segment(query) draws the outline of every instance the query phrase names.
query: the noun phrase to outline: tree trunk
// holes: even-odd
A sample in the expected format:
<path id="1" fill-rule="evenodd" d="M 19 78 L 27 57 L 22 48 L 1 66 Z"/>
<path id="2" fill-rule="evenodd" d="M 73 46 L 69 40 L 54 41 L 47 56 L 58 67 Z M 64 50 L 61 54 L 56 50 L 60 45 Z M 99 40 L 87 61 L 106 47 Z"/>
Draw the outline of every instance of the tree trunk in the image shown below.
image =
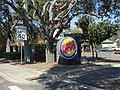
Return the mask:
<path id="1" fill-rule="evenodd" d="M 7 38 L 6 48 L 6 52 L 10 52 L 10 40 L 11 39 Z"/>
<path id="2" fill-rule="evenodd" d="M 92 57 L 94 61 L 94 55 L 93 44 L 91 45 L 92 53 Z"/>
<path id="3" fill-rule="evenodd" d="M 97 49 L 96 51 L 97 46 L 98 45 L 94 44 L 95 52 L 95 59 L 98 59 L 98 54 Z"/>
<path id="4" fill-rule="evenodd" d="M 46 63 L 50 63 L 54 62 L 54 53 L 50 52 L 50 50 L 46 48 Z"/>
<path id="5" fill-rule="evenodd" d="M 98 58 L 98 53 L 95 49 L 96 57 L 97 60 Z"/>

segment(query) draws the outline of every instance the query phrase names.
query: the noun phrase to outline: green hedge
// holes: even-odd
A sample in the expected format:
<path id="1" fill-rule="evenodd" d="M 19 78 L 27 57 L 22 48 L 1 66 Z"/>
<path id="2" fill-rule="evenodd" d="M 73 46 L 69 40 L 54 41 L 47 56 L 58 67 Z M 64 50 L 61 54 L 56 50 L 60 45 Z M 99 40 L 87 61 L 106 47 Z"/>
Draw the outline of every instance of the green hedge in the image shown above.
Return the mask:
<path id="1" fill-rule="evenodd" d="M 0 58 L 4 58 L 4 51 L 0 50 Z"/>
<path id="2" fill-rule="evenodd" d="M 43 44 L 39 45 L 35 45 L 35 53 L 33 55 L 35 61 L 40 62 L 45 62 L 46 61 L 45 58 L 46 57 L 45 54 L 45 50 L 46 46 Z"/>
<path id="3" fill-rule="evenodd" d="M 20 53 L 14 52 L 7 52 L 9 53 L 4 53 L 4 57 L 9 60 L 13 60 L 20 59 L 20 55 L 21 57 Z"/>
<path id="4" fill-rule="evenodd" d="M 120 51 L 115 51 L 114 54 L 120 54 Z"/>

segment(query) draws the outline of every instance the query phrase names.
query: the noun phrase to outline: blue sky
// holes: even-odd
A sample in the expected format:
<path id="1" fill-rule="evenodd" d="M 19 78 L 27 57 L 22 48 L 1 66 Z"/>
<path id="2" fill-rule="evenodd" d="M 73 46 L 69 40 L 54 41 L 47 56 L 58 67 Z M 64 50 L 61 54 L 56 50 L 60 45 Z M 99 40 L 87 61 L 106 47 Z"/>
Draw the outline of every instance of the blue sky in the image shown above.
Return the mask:
<path id="1" fill-rule="evenodd" d="M 71 28 L 78 27 L 75 25 L 75 21 L 76 23 L 78 21 L 78 17 L 74 17 L 71 21 L 70 24 Z"/>

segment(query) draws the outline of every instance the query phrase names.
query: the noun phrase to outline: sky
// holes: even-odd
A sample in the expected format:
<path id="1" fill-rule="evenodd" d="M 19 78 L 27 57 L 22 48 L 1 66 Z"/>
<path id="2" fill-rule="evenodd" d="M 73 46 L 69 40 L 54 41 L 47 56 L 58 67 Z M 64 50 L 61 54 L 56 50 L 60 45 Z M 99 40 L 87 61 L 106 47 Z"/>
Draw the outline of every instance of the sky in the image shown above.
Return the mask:
<path id="1" fill-rule="evenodd" d="M 74 17 L 71 21 L 70 24 L 71 28 L 76 28 L 77 26 L 76 27 L 75 22 L 79 21 L 78 20 L 78 17 Z"/>

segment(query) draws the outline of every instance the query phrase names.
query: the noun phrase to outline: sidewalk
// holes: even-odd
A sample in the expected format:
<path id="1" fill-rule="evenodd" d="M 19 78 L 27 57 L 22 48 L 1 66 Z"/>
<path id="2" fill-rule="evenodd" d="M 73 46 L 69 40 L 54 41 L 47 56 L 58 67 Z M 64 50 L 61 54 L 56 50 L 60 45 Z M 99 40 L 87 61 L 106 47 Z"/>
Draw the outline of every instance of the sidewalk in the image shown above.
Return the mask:
<path id="1" fill-rule="evenodd" d="M 37 71 L 33 69 L 23 67 L 17 66 L 12 65 L 8 64 L 1 63 L 0 66 L 0 76 L 1 76 L 5 79 L 9 81 L 16 82 L 14 83 L 28 84 L 37 85 L 38 83 L 33 80 L 34 81 L 30 81 L 29 79 L 36 78 L 40 76 L 42 74 L 46 72 L 38 71 Z"/>

